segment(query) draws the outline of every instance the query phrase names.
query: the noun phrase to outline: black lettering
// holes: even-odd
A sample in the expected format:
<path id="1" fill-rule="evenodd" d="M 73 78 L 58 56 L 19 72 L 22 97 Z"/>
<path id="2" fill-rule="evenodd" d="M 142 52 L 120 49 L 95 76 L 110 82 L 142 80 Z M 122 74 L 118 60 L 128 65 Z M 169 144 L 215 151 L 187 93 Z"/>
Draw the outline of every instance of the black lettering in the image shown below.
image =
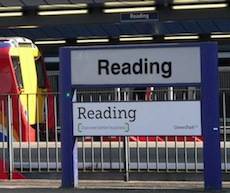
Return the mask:
<path id="1" fill-rule="evenodd" d="M 87 113 L 88 118 L 90 119 L 94 119 L 94 111 L 93 110 L 89 110 Z"/>
<path id="2" fill-rule="evenodd" d="M 153 74 L 153 72 L 156 72 L 158 75 L 160 71 L 159 63 L 157 62 L 150 62 L 150 73 Z M 154 70 L 154 66 L 155 68 L 157 70 Z"/>
<path id="3" fill-rule="evenodd" d="M 103 114 L 105 119 L 111 119 L 111 108 L 109 106 L 108 109 L 104 111 L 104 113 Z"/>
<path id="4" fill-rule="evenodd" d="M 85 120 L 86 118 L 86 114 L 85 116 L 86 109 L 83 107 L 78 107 L 78 119 L 82 119 L 82 116 Z"/>
<path id="5" fill-rule="evenodd" d="M 98 119 L 103 119 L 102 114 L 103 113 L 99 110 L 96 110 L 95 114 L 95 118 Z"/>
<path id="6" fill-rule="evenodd" d="M 120 65 L 117 63 L 113 63 L 111 66 L 111 72 L 115 75 L 119 74 L 120 72 Z"/>
<path id="7" fill-rule="evenodd" d="M 122 74 L 126 75 L 127 74 L 131 74 L 131 67 L 130 63 L 123 63 L 122 66 Z"/>
<path id="8" fill-rule="evenodd" d="M 137 62 L 133 64 L 133 73 L 136 74 L 142 74 L 142 59 L 140 59 L 138 64 L 138 62 Z"/>
<path id="9" fill-rule="evenodd" d="M 148 74 L 148 62 L 147 58 L 145 58 L 144 63 L 144 68 L 145 74 Z"/>
<path id="10" fill-rule="evenodd" d="M 136 110 L 129 110 L 128 113 L 129 120 L 130 122 L 134 122 L 136 119 Z"/>
<path id="11" fill-rule="evenodd" d="M 101 75 L 102 74 L 102 70 L 106 71 L 103 73 L 109 75 L 109 61 L 107 60 L 98 60 L 98 74 Z"/>
<path id="12" fill-rule="evenodd" d="M 163 72 L 162 77 L 167 78 L 171 77 L 172 73 L 171 64 L 171 62 L 163 62 L 161 66 L 161 71 Z"/>
<path id="13" fill-rule="evenodd" d="M 127 118 L 126 111 L 127 110 L 121 109 L 122 110 L 118 109 L 119 116 L 118 117 L 119 119 L 126 118 Z M 122 115 L 123 112 L 123 117 Z"/>
<path id="14" fill-rule="evenodd" d="M 113 118 L 116 119 L 117 118 L 116 115 L 116 107 L 113 107 Z"/>
<path id="15" fill-rule="evenodd" d="M 133 75 L 146 74 L 155 74 L 160 75 L 164 78 L 168 78 L 172 76 L 172 62 L 170 61 L 159 62 L 157 61 L 150 62 L 149 63 L 148 58 L 141 58 L 136 62 L 132 63 L 126 62 L 120 63 L 114 62 L 116 63 L 111 63 L 111 66 L 109 61 L 105 59 L 99 59 L 98 62 L 98 74 L 101 75 L 111 75 L 109 74 L 115 75 L 120 75 L 118 74 L 127 75 L 135 74 Z"/>

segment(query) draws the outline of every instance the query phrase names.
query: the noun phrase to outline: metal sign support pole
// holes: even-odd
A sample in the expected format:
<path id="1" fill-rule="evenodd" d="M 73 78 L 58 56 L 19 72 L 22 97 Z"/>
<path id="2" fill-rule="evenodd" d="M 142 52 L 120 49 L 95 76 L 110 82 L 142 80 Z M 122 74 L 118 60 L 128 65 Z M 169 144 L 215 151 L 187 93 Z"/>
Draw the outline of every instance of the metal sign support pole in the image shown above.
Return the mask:
<path id="1" fill-rule="evenodd" d="M 201 92 L 202 90 L 201 97 L 202 95 L 201 103 L 202 107 L 201 111 L 202 115 L 202 129 L 204 141 L 203 153 L 204 161 L 204 176 L 205 190 L 221 190 L 222 186 L 221 173 L 221 162 L 220 141 L 219 118 L 219 108 L 218 85 L 218 74 L 217 51 L 217 46 L 212 44 L 202 45 L 201 50 L 202 64 L 202 77 Z"/>
<path id="2" fill-rule="evenodd" d="M 61 61 L 65 61 L 64 65 L 61 65 L 60 68 L 61 73 L 60 76 L 61 96 L 60 99 L 60 106 L 61 128 L 61 141 L 62 149 L 61 147 L 62 153 L 62 186 L 65 187 L 74 187 L 74 163 L 73 165 L 74 156 L 73 158 L 74 141 L 72 125 L 73 119 L 72 112 L 72 95 L 71 80 L 67 77 L 71 74 L 70 69 L 70 54 L 67 50 L 63 50 L 60 55 L 60 59 Z M 75 167 L 77 167 L 78 168 L 79 167 L 75 165 Z"/>

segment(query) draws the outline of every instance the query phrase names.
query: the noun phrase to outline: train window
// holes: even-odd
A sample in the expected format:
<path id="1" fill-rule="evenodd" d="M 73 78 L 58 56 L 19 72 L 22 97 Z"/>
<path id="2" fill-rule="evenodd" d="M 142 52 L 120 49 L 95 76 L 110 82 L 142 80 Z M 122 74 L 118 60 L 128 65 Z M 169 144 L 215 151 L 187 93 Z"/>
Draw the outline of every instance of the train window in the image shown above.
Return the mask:
<path id="1" fill-rule="evenodd" d="M 17 57 L 13 56 L 12 59 L 12 61 L 16 77 L 18 86 L 19 88 L 23 88 L 23 82 L 22 78 L 21 67 L 19 59 L 19 57 Z"/>
<path id="2" fill-rule="evenodd" d="M 38 86 L 40 88 L 46 88 L 45 81 L 45 76 L 46 78 L 45 74 L 45 70 L 43 64 L 44 66 L 42 59 L 40 58 L 35 61 L 36 65 L 37 76 Z"/>

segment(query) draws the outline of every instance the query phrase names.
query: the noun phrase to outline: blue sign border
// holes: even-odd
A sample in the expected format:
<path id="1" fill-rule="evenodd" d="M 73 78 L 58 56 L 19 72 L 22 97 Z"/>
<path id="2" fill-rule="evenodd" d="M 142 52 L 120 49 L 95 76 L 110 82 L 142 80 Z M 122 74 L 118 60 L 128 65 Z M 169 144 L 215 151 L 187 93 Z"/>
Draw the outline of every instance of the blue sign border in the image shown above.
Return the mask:
<path id="1" fill-rule="evenodd" d="M 217 45 L 216 43 L 210 42 L 203 42 L 205 43 L 177 44 L 168 44 L 128 45 L 106 46 L 76 47 L 65 47 L 60 49 L 60 91 L 61 95 L 60 100 L 61 135 L 62 149 L 62 187 L 74 187 L 73 148 L 76 139 L 73 136 L 73 117 L 72 101 L 73 89 L 82 86 L 80 85 L 71 85 L 71 50 L 80 50 L 108 48 L 118 49 L 121 48 L 146 48 L 153 47 L 151 48 L 164 47 L 200 47 L 201 53 L 201 103 L 202 135 L 204 139 L 203 155 L 204 161 L 204 174 L 205 190 L 222 190 L 221 167 L 220 136 L 219 127 L 219 112 L 218 79 Z M 101 87 L 113 87 L 130 86 L 132 85 L 108 85 L 97 85 Z M 151 85 L 133 85 L 132 86 L 166 86 L 168 85 Z M 190 85 L 197 86 L 197 85 L 184 83 L 183 85 L 189 86 Z M 180 86 L 182 85 L 170 84 L 169 86 Z"/>

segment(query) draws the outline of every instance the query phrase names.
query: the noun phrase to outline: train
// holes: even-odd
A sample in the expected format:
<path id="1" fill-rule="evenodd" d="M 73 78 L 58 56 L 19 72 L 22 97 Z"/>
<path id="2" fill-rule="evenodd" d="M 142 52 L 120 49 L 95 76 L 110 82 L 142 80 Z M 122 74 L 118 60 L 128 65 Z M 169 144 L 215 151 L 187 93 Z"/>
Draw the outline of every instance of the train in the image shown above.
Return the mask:
<path id="1" fill-rule="evenodd" d="M 7 141 L 7 139 L 9 128 L 12 128 L 12 132 L 14 141 L 41 141 L 42 139 L 50 141 L 56 137 L 57 139 L 57 119 L 57 115 L 55 115 L 54 109 L 56 105 L 54 101 L 54 96 L 51 92 L 51 87 L 48 78 L 46 69 L 42 55 L 37 46 L 29 39 L 22 37 L 2 37 L 0 40 L 0 141 Z M 138 137 L 134 136 L 130 137 L 130 141 L 166 141 L 164 140 L 174 141 L 175 137 L 172 136 L 168 137 L 149 137 L 147 138 L 142 136 Z M 142 88 L 143 92 L 137 99 L 148 101 L 151 100 L 153 91 L 149 88 Z M 187 141 L 201 140 L 200 137 L 177 137 L 177 140 L 182 141 L 186 138 Z M 105 136 L 102 140 L 106 141 L 108 140 L 117 141 L 118 137 L 112 137 L 106 138 Z"/>
<path id="2" fill-rule="evenodd" d="M 1 141 L 7 140 L 7 136 L 10 128 L 13 135 L 14 141 L 37 141 L 41 132 L 45 133 L 48 130 L 50 134 L 54 133 L 54 107 L 53 96 L 48 94 L 51 90 L 42 56 L 37 46 L 29 39 L 22 37 L 1 37 L 0 40 L 0 137 Z"/>

